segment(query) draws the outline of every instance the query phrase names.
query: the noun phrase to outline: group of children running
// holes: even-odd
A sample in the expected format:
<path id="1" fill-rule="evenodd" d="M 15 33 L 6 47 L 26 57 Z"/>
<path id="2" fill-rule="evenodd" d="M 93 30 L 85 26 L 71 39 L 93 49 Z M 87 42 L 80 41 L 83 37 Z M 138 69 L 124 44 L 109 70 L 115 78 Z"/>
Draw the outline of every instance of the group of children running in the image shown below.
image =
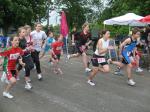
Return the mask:
<path id="1" fill-rule="evenodd" d="M 34 67 L 36 68 L 37 76 L 38 80 L 42 80 L 43 76 L 41 71 L 40 60 L 47 52 L 50 55 L 49 60 L 53 65 L 53 72 L 56 74 L 60 74 L 62 75 L 63 73 L 59 65 L 60 57 L 63 53 L 63 45 L 64 47 L 63 39 L 63 35 L 60 34 L 59 36 L 54 38 L 54 35 L 52 31 L 48 31 L 47 34 L 43 31 L 42 30 L 42 26 L 40 23 L 36 23 L 35 26 L 35 30 L 31 32 L 31 27 L 27 25 L 23 26 L 18 29 L 18 33 L 17 35 L 10 38 L 10 42 L 11 44 L 9 48 L 7 48 L 2 52 L 0 52 L 0 56 L 4 56 L 3 70 L 3 74 L 1 78 L 2 81 L 6 83 L 5 90 L 4 88 L 3 96 L 11 99 L 14 96 L 9 93 L 9 92 L 12 87 L 16 84 L 18 77 L 19 72 L 20 72 L 22 68 L 25 72 L 24 78 L 25 80 L 25 88 L 29 90 L 33 88 L 32 87 L 30 76 L 30 72 Z M 110 32 L 109 30 L 105 30 L 101 32 L 101 37 L 98 41 L 96 46 L 96 50 L 91 58 L 89 58 L 87 54 L 87 50 L 89 49 L 92 42 L 91 35 L 89 31 L 89 24 L 85 23 L 82 27 L 82 32 L 78 33 L 75 37 L 75 33 L 73 38 L 72 43 L 75 47 L 77 51 L 77 53 L 69 55 L 67 55 L 68 60 L 69 59 L 75 57 L 82 56 L 82 59 L 85 70 L 85 72 L 90 72 L 90 75 L 88 77 L 87 83 L 94 87 L 95 83 L 93 82 L 93 78 L 97 75 L 98 71 L 100 71 L 104 73 L 110 72 L 109 62 L 116 65 L 122 69 L 125 64 L 128 78 L 127 83 L 132 86 L 136 85 L 135 84 L 134 80 L 133 80 L 131 72 L 132 68 L 132 62 L 130 58 L 130 56 L 136 46 L 138 38 L 140 38 L 140 32 L 137 28 L 133 29 L 131 37 L 127 38 L 120 46 L 120 53 L 119 51 L 121 61 L 119 62 L 113 61 L 110 59 L 108 59 L 104 56 L 110 51 L 108 50 L 114 49 L 114 47 L 109 45 Z M 88 68 L 90 63 L 92 63 L 93 67 L 92 69 Z"/>
<path id="2" fill-rule="evenodd" d="M 0 52 L 0 56 L 2 56 L 4 57 L 3 68 L 3 73 L 1 77 L 1 80 L 6 83 L 6 85 L 4 89 L 3 96 L 11 99 L 14 96 L 9 93 L 9 92 L 12 87 L 16 84 L 17 80 L 19 77 L 18 75 L 21 70 L 23 69 L 25 72 L 24 79 L 25 77 L 25 88 L 28 90 L 32 89 L 31 81 L 30 76 L 30 72 L 34 67 L 35 66 L 37 72 L 37 76 L 38 80 L 42 80 L 43 76 L 42 75 L 40 64 L 40 58 L 41 58 L 46 54 L 44 53 L 49 53 L 50 57 L 50 61 L 53 63 L 53 67 L 54 73 L 60 74 L 64 74 L 63 73 L 58 64 L 60 59 L 61 54 L 63 54 L 63 44 L 62 39 L 63 41 L 63 36 L 61 35 L 55 38 L 52 31 L 48 31 L 47 36 L 46 34 L 43 30 L 42 32 L 42 26 L 40 23 L 36 23 L 35 26 L 35 30 L 31 32 L 31 27 L 27 25 L 24 26 L 19 28 L 18 30 L 18 34 L 10 38 L 10 40 L 9 40 L 11 45 L 5 49 L 6 50 Z"/>

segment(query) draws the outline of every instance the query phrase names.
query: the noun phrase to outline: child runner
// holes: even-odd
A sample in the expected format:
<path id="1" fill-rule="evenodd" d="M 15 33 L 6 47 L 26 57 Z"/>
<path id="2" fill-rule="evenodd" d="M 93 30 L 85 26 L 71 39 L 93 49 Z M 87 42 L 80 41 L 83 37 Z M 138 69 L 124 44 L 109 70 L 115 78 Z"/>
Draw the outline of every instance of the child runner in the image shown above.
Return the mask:
<path id="1" fill-rule="evenodd" d="M 135 82 L 133 81 L 131 72 L 132 68 L 133 67 L 129 56 L 134 49 L 136 47 L 138 38 L 140 38 L 140 32 L 138 28 L 134 28 L 132 31 L 132 33 L 131 37 L 128 38 L 123 42 L 122 43 L 120 46 L 120 53 L 119 51 L 120 57 L 124 58 L 122 60 L 122 62 L 111 61 L 110 59 L 110 61 L 111 63 L 116 65 L 122 68 L 125 64 L 126 66 L 126 68 L 128 79 L 127 81 L 128 85 L 134 86 L 135 84 Z"/>
<path id="2" fill-rule="evenodd" d="M 27 41 L 25 37 L 26 35 L 26 29 L 24 27 L 20 27 L 18 30 L 19 42 L 19 47 L 25 51 L 23 56 L 22 57 L 23 62 L 27 65 L 23 68 L 25 68 L 25 88 L 29 90 L 30 89 L 32 88 L 30 77 L 30 70 L 33 69 L 34 66 L 30 51 L 31 51 L 31 50 L 30 46 L 27 45 Z M 19 64 L 17 69 L 18 71 L 19 72 L 22 68 L 23 67 Z"/>
<path id="3" fill-rule="evenodd" d="M 16 66 L 17 60 L 19 60 L 19 63 L 23 66 L 25 66 L 25 63 L 22 62 L 22 58 L 21 57 L 23 54 L 24 53 L 21 48 L 17 47 L 19 46 L 19 38 L 17 36 L 13 36 L 15 37 L 10 38 L 11 44 L 12 42 L 12 47 L 9 48 L 3 52 L 0 52 L 1 57 L 2 56 L 5 56 L 5 58 L 4 62 L 7 62 L 5 63 L 4 64 L 5 68 L 4 68 L 8 81 L 8 83 L 7 83 L 3 93 L 3 96 L 12 99 L 10 98 L 14 98 L 13 97 L 9 92 L 12 87 L 16 84 L 16 79 L 17 75 Z"/>
<path id="4" fill-rule="evenodd" d="M 92 41 L 91 38 L 91 33 L 89 31 L 89 24 L 88 23 L 84 23 L 82 27 L 83 31 L 79 34 L 77 38 L 78 38 L 77 41 L 76 46 L 77 44 L 77 50 L 78 50 L 77 54 L 68 55 L 68 57 L 67 55 L 68 59 L 75 57 L 77 57 L 81 55 L 82 55 L 82 60 L 84 65 L 85 71 L 85 72 L 89 72 L 92 70 L 87 66 L 89 65 L 89 61 L 88 57 L 86 53 Z"/>
<path id="5" fill-rule="evenodd" d="M 51 45 L 54 41 L 55 42 L 54 36 L 52 31 L 48 31 L 47 36 L 48 36 L 45 42 L 44 46 L 44 50 L 41 55 L 40 58 L 42 58 L 45 54 L 47 52 L 50 50 L 51 50 Z"/>
<path id="6" fill-rule="evenodd" d="M 63 53 L 63 44 L 64 46 L 63 39 L 63 35 L 60 35 L 57 40 L 56 42 L 52 43 L 52 49 L 51 54 L 53 65 L 54 73 L 59 74 L 57 73 L 63 74 L 63 73 L 59 65 L 60 57 Z"/>
<path id="7" fill-rule="evenodd" d="M 33 47 L 34 51 L 32 51 L 31 55 L 36 66 L 37 73 L 38 79 L 39 80 L 43 79 L 42 78 L 41 70 L 39 56 L 41 49 L 42 51 L 43 44 L 45 40 L 47 37 L 44 31 L 40 30 L 42 29 L 42 27 L 41 23 L 36 23 L 35 26 L 35 30 L 31 32 L 31 35 L 33 43 Z"/>
<path id="8" fill-rule="evenodd" d="M 87 83 L 91 85 L 91 86 L 95 86 L 95 82 L 94 84 L 93 79 L 95 77 L 99 70 L 100 71 L 105 73 L 110 71 L 110 69 L 106 59 L 105 56 L 109 49 L 113 49 L 113 47 L 111 46 L 109 46 L 109 42 L 110 32 L 107 30 L 103 30 L 101 36 L 102 34 L 102 38 L 99 39 L 97 44 L 96 49 L 91 60 L 92 62 L 93 68 L 91 74 L 88 78 L 88 79 Z M 100 64 L 102 67 L 99 67 Z"/>

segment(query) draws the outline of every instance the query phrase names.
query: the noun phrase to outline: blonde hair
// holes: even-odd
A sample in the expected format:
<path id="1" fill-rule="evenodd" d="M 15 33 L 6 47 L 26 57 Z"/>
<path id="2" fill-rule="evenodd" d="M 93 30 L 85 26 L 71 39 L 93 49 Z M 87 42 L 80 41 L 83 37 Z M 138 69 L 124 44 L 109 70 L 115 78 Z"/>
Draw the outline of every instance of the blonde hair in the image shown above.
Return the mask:
<path id="1" fill-rule="evenodd" d="M 82 30 L 87 26 L 89 26 L 89 23 L 84 23 L 82 26 Z"/>
<path id="2" fill-rule="evenodd" d="M 26 30 L 25 27 L 20 27 L 19 26 L 17 35 L 19 36 L 19 32 L 20 34 L 22 30 Z"/>
<path id="3" fill-rule="evenodd" d="M 23 27 L 27 30 L 29 28 L 31 28 L 31 26 L 27 25 L 26 25 Z"/>

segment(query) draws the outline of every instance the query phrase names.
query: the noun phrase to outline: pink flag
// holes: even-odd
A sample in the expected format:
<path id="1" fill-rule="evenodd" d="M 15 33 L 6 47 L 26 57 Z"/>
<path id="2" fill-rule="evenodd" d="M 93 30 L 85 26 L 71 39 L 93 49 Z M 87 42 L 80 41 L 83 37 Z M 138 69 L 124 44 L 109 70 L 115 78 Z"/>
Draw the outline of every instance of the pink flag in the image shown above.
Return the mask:
<path id="1" fill-rule="evenodd" d="M 138 21 L 146 23 L 150 23 L 150 15 L 146 16 L 140 20 Z"/>
<path id="2" fill-rule="evenodd" d="M 68 35 L 69 31 L 68 27 L 67 22 L 66 16 L 64 11 L 62 11 L 61 16 L 61 27 L 60 25 L 61 29 L 60 30 L 62 35 L 65 37 Z"/>

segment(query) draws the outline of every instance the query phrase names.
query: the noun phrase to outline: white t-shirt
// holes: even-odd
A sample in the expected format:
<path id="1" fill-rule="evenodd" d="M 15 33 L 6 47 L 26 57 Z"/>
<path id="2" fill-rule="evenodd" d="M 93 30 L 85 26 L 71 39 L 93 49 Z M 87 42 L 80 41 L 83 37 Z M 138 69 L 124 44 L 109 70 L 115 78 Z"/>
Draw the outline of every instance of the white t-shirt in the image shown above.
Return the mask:
<path id="1" fill-rule="evenodd" d="M 42 49 L 42 45 L 43 39 L 44 41 L 47 37 L 44 31 L 37 32 L 35 29 L 34 32 L 33 30 L 30 34 L 33 42 L 33 48 L 38 51 L 41 51 Z"/>

